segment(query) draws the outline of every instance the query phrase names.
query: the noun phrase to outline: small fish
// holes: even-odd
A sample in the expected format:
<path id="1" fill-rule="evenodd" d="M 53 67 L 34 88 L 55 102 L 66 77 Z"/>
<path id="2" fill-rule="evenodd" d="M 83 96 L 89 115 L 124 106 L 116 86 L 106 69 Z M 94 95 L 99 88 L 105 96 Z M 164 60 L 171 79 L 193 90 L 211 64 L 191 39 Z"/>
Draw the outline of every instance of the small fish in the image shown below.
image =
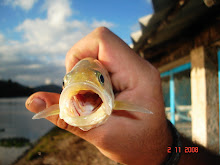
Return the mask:
<path id="1" fill-rule="evenodd" d="M 97 59 L 91 58 L 86 58 L 79 61 L 73 68 L 70 72 L 65 75 L 63 85 L 63 90 L 60 96 L 59 103 L 51 106 L 40 112 L 34 115 L 32 119 L 46 118 L 46 117 L 59 114 L 59 117 L 67 123 L 72 126 L 78 127 L 83 130 L 87 131 L 104 123 L 108 119 L 111 114 L 113 109 L 116 110 L 120 110 L 135 111 L 139 112 L 152 114 L 152 112 L 144 108 L 134 104 L 122 101 L 116 101 L 114 95 L 113 91 L 110 77 L 107 71 L 101 63 Z"/>

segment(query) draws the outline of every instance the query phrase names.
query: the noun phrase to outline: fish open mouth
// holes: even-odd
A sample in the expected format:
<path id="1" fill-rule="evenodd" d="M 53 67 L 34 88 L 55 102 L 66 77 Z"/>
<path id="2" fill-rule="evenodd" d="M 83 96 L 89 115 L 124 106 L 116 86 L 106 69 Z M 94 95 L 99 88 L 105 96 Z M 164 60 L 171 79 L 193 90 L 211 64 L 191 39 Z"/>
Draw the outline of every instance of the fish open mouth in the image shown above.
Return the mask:
<path id="1" fill-rule="evenodd" d="M 99 109 L 103 102 L 99 95 L 90 90 L 81 90 L 75 95 L 71 97 L 70 102 L 70 109 L 71 113 L 75 116 L 86 116 L 91 114 L 92 113 L 93 113 Z"/>

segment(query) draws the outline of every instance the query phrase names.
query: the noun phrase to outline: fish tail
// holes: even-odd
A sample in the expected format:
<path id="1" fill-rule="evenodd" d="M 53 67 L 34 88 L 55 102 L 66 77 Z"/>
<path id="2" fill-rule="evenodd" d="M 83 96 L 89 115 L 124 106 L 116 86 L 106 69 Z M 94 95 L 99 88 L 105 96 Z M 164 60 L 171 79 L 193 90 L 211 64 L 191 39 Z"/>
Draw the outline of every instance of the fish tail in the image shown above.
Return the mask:
<path id="1" fill-rule="evenodd" d="M 149 110 L 143 107 L 127 102 L 123 101 L 115 101 L 114 104 L 114 108 L 112 109 L 116 110 L 120 110 L 133 111 L 144 113 L 151 114 L 152 114 L 154 113 Z"/>
<path id="2" fill-rule="evenodd" d="M 59 114 L 60 110 L 59 108 L 59 104 L 55 104 L 51 106 L 36 114 L 31 118 L 33 119 L 37 119 L 46 118 L 46 117 L 55 115 Z"/>

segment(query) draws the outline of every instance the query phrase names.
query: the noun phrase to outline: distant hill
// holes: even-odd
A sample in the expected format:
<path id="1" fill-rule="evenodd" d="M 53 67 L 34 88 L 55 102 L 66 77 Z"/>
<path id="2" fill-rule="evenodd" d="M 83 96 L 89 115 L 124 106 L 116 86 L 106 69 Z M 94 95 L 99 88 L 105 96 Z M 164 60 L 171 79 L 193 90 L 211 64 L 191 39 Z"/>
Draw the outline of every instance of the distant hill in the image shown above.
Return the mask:
<path id="1" fill-rule="evenodd" d="M 16 82 L 12 82 L 11 80 L 5 81 L 7 80 L 0 80 L 0 87 L 1 91 L 0 93 L 0 97 L 15 97 L 28 96 L 35 92 L 35 90 L 31 88 L 24 86 Z"/>
<path id="2" fill-rule="evenodd" d="M 50 92 L 61 93 L 62 89 L 61 87 L 53 84 L 49 85 L 44 85 L 33 88 L 36 90 L 34 91 L 43 91 Z"/>
<path id="3" fill-rule="evenodd" d="M 14 82 L 10 80 L 0 80 L 0 87 L 1 91 L 0 93 L 0 97 L 16 97 L 29 96 L 35 92 L 41 91 L 50 92 L 61 93 L 62 89 L 60 86 L 54 85 L 44 85 L 33 88 L 28 87 L 20 84 L 16 82 Z"/>

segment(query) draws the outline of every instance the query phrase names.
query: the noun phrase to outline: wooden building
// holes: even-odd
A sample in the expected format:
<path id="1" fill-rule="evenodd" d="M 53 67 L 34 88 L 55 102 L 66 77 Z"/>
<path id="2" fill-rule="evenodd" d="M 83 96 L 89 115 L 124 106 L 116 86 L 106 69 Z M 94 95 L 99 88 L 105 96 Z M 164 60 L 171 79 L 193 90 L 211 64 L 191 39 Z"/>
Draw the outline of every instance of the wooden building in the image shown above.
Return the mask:
<path id="1" fill-rule="evenodd" d="M 220 126 L 219 117 L 219 74 L 218 74 L 220 63 L 220 0 L 153 0 L 154 14 L 139 18 L 140 27 L 140 31 L 131 34 L 133 44 L 132 48 L 142 57 L 149 61 L 158 68 L 161 73 L 166 109 L 171 121 L 177 125 L 178 113 L 182 120 L 189 121 L 191 128 L 191 139 L 216 152 L 220 152 L 219 137 L 219 130 Z"/>

